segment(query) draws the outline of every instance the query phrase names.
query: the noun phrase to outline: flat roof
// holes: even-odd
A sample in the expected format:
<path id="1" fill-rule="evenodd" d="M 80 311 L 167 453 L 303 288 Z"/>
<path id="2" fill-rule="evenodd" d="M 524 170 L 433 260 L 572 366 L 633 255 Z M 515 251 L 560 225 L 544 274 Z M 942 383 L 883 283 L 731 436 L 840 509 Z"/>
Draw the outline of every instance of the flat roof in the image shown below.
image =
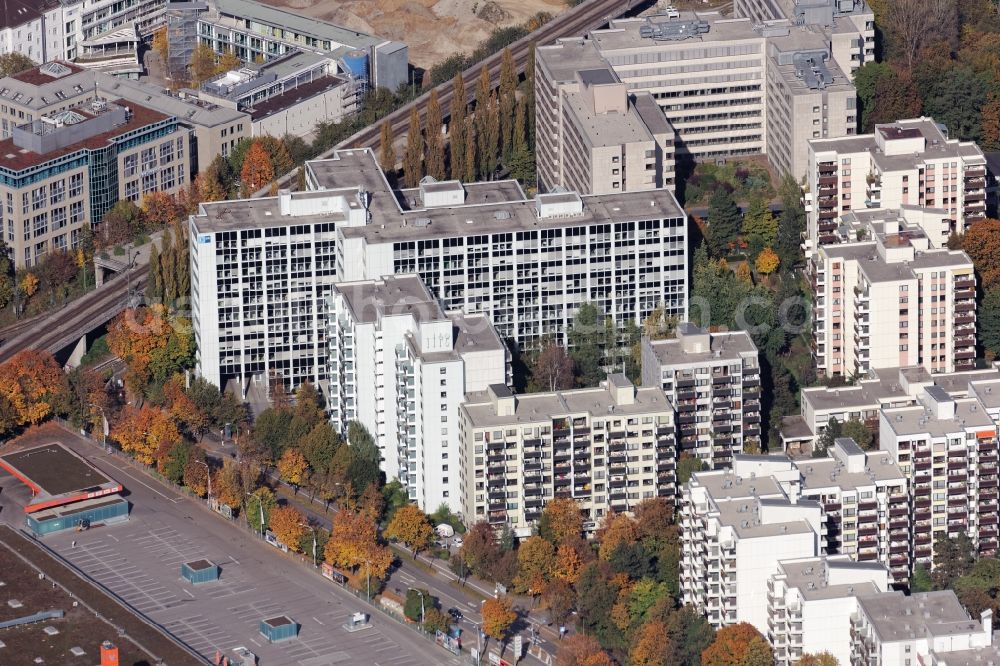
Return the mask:
<path id="1" fill-rule="evenodd" d="M 739 360 L 748 356 L 756 357 L 757 350 L 750 336 L 744 331 L 732 331 L 710 333 L 710 349 L 703 352 L 689 352 L 684 350 L 681 339 L 650 340 L 651 347 L 661 365 L 673 367 L 694 366 L 703 364 L 707 362 L 719 362 Z"/>
<path id="2" fill-rule="evenodd" d="M 843 559 L 829 559 L 825 557 L 818 557 L 801 560 L 781 561 L 778 566 L 785 573 L 785 584 L 789 587 L 797 589 L 805 600 L 817 600 L 878 595 L 882 590 L 872 581 L 837 582 L 841 573 L 871 573 L 873 577 L 880 576 L 884 582 L 888 572 L 883 565 L 877 562 L 859 562 Z"/>
<path id="3" fill-rule="evenodd" d="M 126 123 L 68 146 L 42 154 L 31 152 L 14 144 L 13 137 L 0 141 L 0 166 L 15 172 L 25 170 L 82 150 L 95 150 L 106 147 L 111 140 L 117 137 L 143 128 L 149 125 L 167 120 L 171 117 L 138 104 L 122 99 L 115 99 L 108 102 L 120 106 L 127 107 L 132 111 Z"/>
<path id="4" fill-rule="evenodd" d="M 673 408 L 662 389 L 636 387 L 633 402 L 627 405 L 616 402 L 610 388 L 600 387 L 553 392 L 520 394 L 515 396 L 515 410 L 512 416 L 498 416 L 491 397 L 488 391 L 468 393 L 462 407 L 475 427 L 488 427 L 519 423 L 523 424 L 549 422 L 553 419 L 580 414 L 610 418 L 640 414 L 672 413 Z"/>
<path id="5" fill-rule="evenodd" d="M 256 121 L 287 109 L 346 83 L 346 79 L 330 75 L 325 75 L 314 80 L 289 89 L 278 95 L 270 97 L 252 106 L 249 110 L 252 119 Z"/>
<path id="6" fill-rule="evenodd" d="M 957 433 L 978 429 L 995 431 L 996 425 L 985 409 L 980 409 L 980 402 L 973 398 L 955 400 L 955 418 L 936 418 L 933 413 L 922 405 L 889 409 L 883 411 L 885 421 L 897 436 L 916 435 L 926 434 L 932 437 L 944 437 Z"/>
<path id="7" fill-rule="evenodd" d="M 880 483 L 905 482 L 906 478 L 890 453 L 885 450 L 869 454 L 866 459 L 866 465 L 863 472 L 849 472 L 847 466 L 840 461 L 831 457 L 798 461 L 796 466 L 802 476 L 802 490 L 816 490 L 835 487 L 844 490 L 854 490 L 864 487 L 872 487 Z"/>
<path id="8" fill-rule="evenodd" d="M 14 451 L 0 456 L 0 466 L 24 483 L 32 490 L 33 499 L 24 510 L 30 513 L 50 507 L 111 494 L 122 490 L 122 486 L 60 443 L 54 442 L 45 445 Z"/>
<path id="9" fill-rule="evenodd" d="M 859 599 L 860 606 L 871 623 L 873 629 L 883 643 L 903 641 L 926 637 L 976 633 L 982 633 L 982 626 L 978 621 L 971 619 L 953 591 L 945 590 L 932 592 L 918 593 L 908 596 L 898 591 L 889 592 Z"/>
<path id="10" fill-rule="evenodd" d="M 384 316 L 411 315 L 419 322 L 444 319 L 445 315 L 438 302 L 420 278 L 414 274 L 387 276 L 377 280 L 335 283 L 332 290 L 341 293 L 356 323 L 372 323 Z"/>
<path id="11" fill-rule="evenodd" d="M 581 196 L 584 210 L 580 214 L 538 217 L 536 200 L 525 198 L 516 184 L 466 184 L 467 199 L 464 203 L 448 206 L 422 207 L 418 191 L 410 190 L 403 193 L 391 190 L 371 150 L 337 150 L 329 159 L 307 162 L 307 169 L 324 190 L 292 193 L 293 199 L 342 199 L 352 210 L 357 208 L 356 194 L 361 190 L 369 195 L 370 223 L 357 226 L 340 225 L 337 232 L 347 238 L 363 238 L 373 244 L 398 241 L 506 232 L 652 219 L 684 218 L 685 214 L 670 191 L 664 190 Z M 346 216 L 340 209 L 314 215 L 281 216 L 278 197 L 259 198 L 201 204 L 204 212 L 194 219 L 197 230 L 204 232 L 305 224 L 314 221 L 346 221 Z M 517 193 L 523 198 L 511 200 Z"/>

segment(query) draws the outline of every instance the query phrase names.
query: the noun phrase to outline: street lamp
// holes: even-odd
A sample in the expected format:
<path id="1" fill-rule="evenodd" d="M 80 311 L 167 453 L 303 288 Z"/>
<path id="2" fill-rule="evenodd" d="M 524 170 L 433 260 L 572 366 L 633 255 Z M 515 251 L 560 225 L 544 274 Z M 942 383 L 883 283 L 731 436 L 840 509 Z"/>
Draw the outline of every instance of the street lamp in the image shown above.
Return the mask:
<path id="1" fill-rule="evenodd" d="M 367 599 L 369 603 L 371 602 L 370 583 L 370 561 L 366 558 L 366 573 L 367 595 Z"/>
<path id="2" fill-rule="evenodd" d="M 423 626 L 425 623 L 424 599 L 424 595 L 421 590 L 415 589 L 415 590 L 420 597 L 421 605 L 421 625 Z"/>
<path id="3" fill-rule="evenodd" d="M 311 530 L 313 538 L 312 554 L 313 556 L 313 563 L 314 569 L 317 565 L 317 549 L 316 530 L 314 526 L 307 524 L 299 523 L 299 526 L 305 527 Z"/>
<path id="4" fill-rule="evenodd" d="M 211 470 L 209 465 L 204 461 L 195 459 L 194 462 L 203 466 L 206 468 L 207 488 L 207 498 L 210 503 L 212 498 L 211 477 Z"/>

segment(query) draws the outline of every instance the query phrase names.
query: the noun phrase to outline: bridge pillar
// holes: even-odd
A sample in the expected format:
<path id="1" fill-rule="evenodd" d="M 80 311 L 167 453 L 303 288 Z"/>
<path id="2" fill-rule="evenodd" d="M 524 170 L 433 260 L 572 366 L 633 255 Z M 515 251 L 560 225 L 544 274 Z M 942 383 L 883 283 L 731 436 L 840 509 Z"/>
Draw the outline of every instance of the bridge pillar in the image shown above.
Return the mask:
<path id="1" fill-rule="evenodd" d="M 82 362 L 83 356 L 88 352 L 87 346 L 88 348 L 87 334 L 84 334 L 78 341 L 71 352 L 69 357 L 66 362 L 65 367 L 69 369 L 76 369 Z"/>

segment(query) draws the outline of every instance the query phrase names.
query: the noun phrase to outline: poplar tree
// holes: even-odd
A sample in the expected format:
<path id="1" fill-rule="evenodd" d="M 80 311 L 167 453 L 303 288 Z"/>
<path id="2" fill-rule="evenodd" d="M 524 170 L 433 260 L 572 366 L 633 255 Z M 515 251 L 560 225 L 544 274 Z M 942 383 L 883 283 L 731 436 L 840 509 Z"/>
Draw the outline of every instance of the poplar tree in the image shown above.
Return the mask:
<path id="1" fill-rule="evenodd" d="M 423 176 L 422 170 L 423 144 L 421 133 L 419 113 L 414 105 L 411 111 L 406 145 L 403 158 L 403 172 L 405 186 L 409 188 L 416 187 Z"/>
<path id="2" fill-rule="evenodd" d="M 151 246 L 149 262 L 149 275 L 146 286 L 146 299 L 148 303 L 153 303 L 158 302 L 162 295 L 161 265 L 160 256 L 156 243 L 152 243 Z"/>
<path id="3" fill-rule="evenodd" d="M 445 160 L 444 144 L 441 130 L 443 122 L 438 92 L 436 88 L 431 91 L 427 109 L 425 135 L 426 152 L 425 159 L 425 169 L 427 174 L 438 180 L 443 180 L 447 178 Z"/>
<path id="4" fill-rule="evenodd" d="M 466 182 L 475 182 L 477 179 L 477 152 L 476 145 L 477 139 L 474 119 L 470 118 L 466 120 L 465 131 L 465 172 L 462 180 Z"/>
<path id="5" fill-rule="evenodd" d="M 479 149 L 480 161 L 480 176 L 486 179 L 492 179 L 498 164 L 497 157 L 500 135 L 500 116 L 499 103 L 495 95 L 491 95 L 484 113 L 477 109 L 477 118 L 482 114 L 483 119 L 482 134 L 477 138 L 480 143 Z"/>
<path id="6" fill-rule="evenodd" d="M 396 156 L 390 122 L 387 120 L 382 122 L 380 133 L 379 156 L 379 163 L 382 169 L 388 174 L 395 170 Z"/>
<path id="7" fill-rule="evenodd" d="M 502 59 L 498 99 L 499 105 L 499 114 L 501 141 L 501 160 L 505 165 L 509 161 L 513 150 L 513 128 L 515 120 L 515 113 L 517 78 L 517 74 L 513 58 L 509 49 L 504 49 Z"/>
<path id="8" fill-rule="evenodd" d="M 185 299 L 189 297 L 190 291 L 190 272 L 189 255 L 187 250 L 188 246 L 188 236 L 186 228 L 179 220 L 174 225 L 176 241 L 174 247 L 174 256 L 173 260 L 177 293 L 175 295 L 175 299 Z"/>
<path id="9" fill-rule="evenodd" d="M 161 282 L 160 292 L 164 303 L 170 303 L 173 299 L 177 291 L 177 287 L 173 267 L 173 235 L 171 229 L 166 229 L 163 233 L 161 256 L 160 262 Z"/>
<path id="10" fill-rule="evenodd" d="M 462 74 L 458 72 L 453 79 L 453 96 L 451 101 L 449 129 L 451 178 L 458 180 L 464 179 L 466 172 L 465 162 L 466 146 L 466 96 Z"/>

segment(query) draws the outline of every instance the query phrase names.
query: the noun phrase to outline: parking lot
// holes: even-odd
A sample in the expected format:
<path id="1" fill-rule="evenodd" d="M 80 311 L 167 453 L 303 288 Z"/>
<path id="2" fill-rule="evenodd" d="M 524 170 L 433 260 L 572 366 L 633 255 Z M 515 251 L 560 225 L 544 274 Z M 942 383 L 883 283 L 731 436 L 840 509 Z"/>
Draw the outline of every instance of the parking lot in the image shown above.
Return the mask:
<path id="1" fill-rule="evenodd" d="M 127 465 L 68 433 L 62 441 L 126 487 L 133 508 L 128 522 L 81 532 L 68 532 L 47 537 L 43 541 L 86 573 L 210 660 L 218 650 L 226 653 L 241 645 L 256 653 L 263 665 L 318 666 L 341 664 L 370 664 L 374 666 L 413 666 L 431 664 L 460 664 L 458 660 L 386 617 L 375 614 L 372 628 L 350 634 L 340 627 L 355 611 L 366 610 L 364 603 L 302 565 L 210 512 L 198 503 L 159 484 Z M 277 615 L 287 615 L 302 626 L 297 639 L 271 646 L 258 632 L 259 621 Z M 221 580 L 194 586 L 180 577 L 181 563 L 204 558 L 221 566 Z"/>

